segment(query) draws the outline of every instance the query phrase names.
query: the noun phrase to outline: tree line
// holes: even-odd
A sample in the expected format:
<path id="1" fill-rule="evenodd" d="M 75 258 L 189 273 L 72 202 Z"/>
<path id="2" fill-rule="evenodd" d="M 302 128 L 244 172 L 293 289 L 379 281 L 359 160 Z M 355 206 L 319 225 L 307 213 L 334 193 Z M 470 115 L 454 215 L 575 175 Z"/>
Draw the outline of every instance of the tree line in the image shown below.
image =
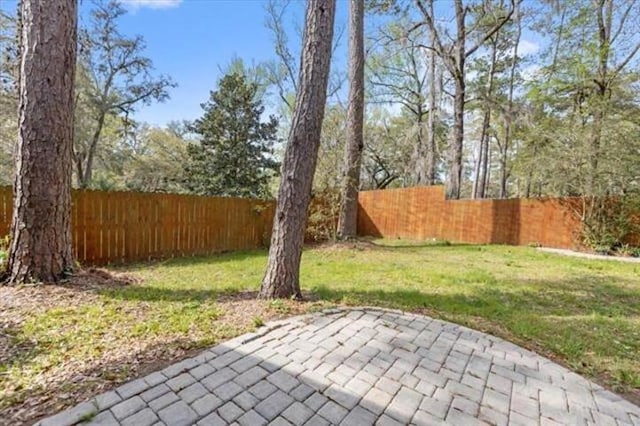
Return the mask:
<path id="1" fill-rule="evenodd" d="M 211 92 L 209 101 L 202 105 L 204 115 L 196 121 L 174 121 L 161 128 L 134 119 L 136 111 L 150 103 L 167 101 L 175 84 L 169 76 L 153 74 L 153 61 L 145 55 L 145 43 L 142 36 L 129 36 L 121 33 L 119 23 L 126 10 L 117 0 L 98 0 L 92 3 L 88 23 L 78 29 L 73 109 L 74 117 L 72 156 L 73 186 L 83 189 L 126 190 L 153 192 L 187 192 L 199 194 L 271 198 L 272 179 L 280 165 L 274 154 L 275 145 L 281 143 L 279 135 L 279 121 L 274 115 L 262 122 L 263 104 L 262 86 L 245 75 L 241 60 L 229 65 L 229 72 L 217 82 L 217 90 Z M 0 66 L 0 121 L 3 131 L 0 137 L 0 185 L 12 185 L 15 165 L 13 160 L 18 131 L 19 45 L 18 16 L 2 13 L 0 17 L 0 30 L 3 61 Z"/>
<path id="2" fill-rule="evenodd" d="M 520 0 L 456 0 L 445 5 L 430 1 L 368 0 L 363 3 L 364 84 L 363 143 L 359 157 L 358 188 L 371 189 L 418 185 L 446 184 L 448 198 L 493 198 L 620 194 L 637 189 L 639 136 L 638 75 L 640 6 L 636 0 L 577 0 L 533 3 Z M 135 111 L 146 104 L 167 100 L 174 83 L 169 76 L 152 74 L 152 61 L 144 55 L 144 38 L 120 33 L 119 18 L 127 11 L 115 1 L 93 3 L 90 22 L 79 31 L 74 134 L 74 185 L 81 188 L 119 189 L 274 197 L 283 140 L 290 126 L 298 81 L 300 34 L 292 33 L 282 22 L 298 18 L 299 7 L 290 1 L 270 0 L 265 6 L 266 22 L 274 43 L 274 60 L 249 66 L 241 57 L 221 68 L 223 74 L 203 111 L 203 116 L 194 122 L 173 122 L 161 129 L 134 121 Z M 344 170 L 344 151 L 350 107 L 347 72 L 334 61 L 328 84 L 328 97 L 314 191 L 337 199 L 345 171 L 353 177 L 354 170 Z M 1 20 L 3 53 L 0 118 L 4 131 L 0 141 L 3 184 L 10 183 L 17 106 L 15 17 L 4 15 Z M 232 147 L 234 136 L 214 149 L 219 136 L 206 121 L 219 113 L 218 105 L 246 110 L 253 101 L 256 114 L 243 115 L 237 126 L 255 130 L 253 139 L 243 147 Z M 332 50 L 345 43 L 344 28 L 337 27 Z M 239 95 L 230 82 L 254 95 L 232 101 Z M 197 170 L 219 178 L 204 179 Z M 263 117 L 266 104 L 274 116 Z M 256 139 L 268 127 L 272 130 Z"/>

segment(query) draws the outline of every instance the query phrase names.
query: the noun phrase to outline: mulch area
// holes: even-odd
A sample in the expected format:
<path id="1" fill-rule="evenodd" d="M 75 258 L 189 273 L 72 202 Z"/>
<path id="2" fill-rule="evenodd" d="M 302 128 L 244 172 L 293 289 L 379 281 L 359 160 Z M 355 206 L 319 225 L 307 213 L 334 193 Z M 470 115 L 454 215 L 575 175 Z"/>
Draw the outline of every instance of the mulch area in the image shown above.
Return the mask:
<path id="1" fill-rule="evenodd" d="M 100 300 L 99 290 L 139 284 L 135 278 L 124 274 L 98 269 L 89 269 L 78 273 L 65 282 L 57 285 L 41 285 L 12 287 L 0 286 L 0 425 L 14 425 L 31 424 L 38 419 L 70 407 L 137 377 L 143 376 L 201 352 L 204 348 L 194 348 L 189 335 L 164 336 L 142 339 L 119 339 L 100 354 L 82 359 L 63 360 L 63 364 L 38 372 L 35 380 L 29 382 L 27 389 L 9 381 L 5 368 L 44 349 L 40 342 L 23 342 L 17 345 L 14 337 L 30 317 L 56 308 L 89 304 Z M 264 322 L 307 312 L 313 305 L 313 301 L 300 302 L 286 301 L 275 310 L 265 301 L 256 300 L 256 292 L 244 292 L 220 296 L 217 303 L 224 313 L 215 323 L 219 325 L 228 325 L 230 330 L 249 331 L 254 327 L 253 318 L 260 317 Z M 140 303 L 139 310 L 145 310 L 144 303 Z"/>

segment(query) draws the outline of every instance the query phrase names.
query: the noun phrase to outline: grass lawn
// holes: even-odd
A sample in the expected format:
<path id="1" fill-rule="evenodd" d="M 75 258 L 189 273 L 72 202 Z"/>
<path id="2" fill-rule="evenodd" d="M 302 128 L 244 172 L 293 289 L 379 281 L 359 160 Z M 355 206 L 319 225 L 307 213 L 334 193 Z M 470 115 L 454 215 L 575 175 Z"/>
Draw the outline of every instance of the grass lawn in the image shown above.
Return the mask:
<path id="1" fill-rule="evenodd" d="M 84 285 L 0 288 L 0 417 L 15 425 L 69 405 L 133 377 L 161 367 L 196 350 L 250 330 L 271 318 L 296 314 L 333 305 L 374 305 L 419 312 L 497 335 L 552 358 L 626 396 L 636 402 L 640 402 L 640 264 L 564 257 L 525 247 L 420 244 L 403 241 L 383 241 L 378 245 L 363 243 L 347 246 L 328 246 L 309 249 L 303 255 L 302 284 L 311 301 L 303 303 L 288 301 L 267 302 L 253 300 L 266 264 L 266 251 L 241 252 L 203 258 L 177 259 L 150 265 L 140 265 L 113 270 L 117 279 L 93 273 Z"/>

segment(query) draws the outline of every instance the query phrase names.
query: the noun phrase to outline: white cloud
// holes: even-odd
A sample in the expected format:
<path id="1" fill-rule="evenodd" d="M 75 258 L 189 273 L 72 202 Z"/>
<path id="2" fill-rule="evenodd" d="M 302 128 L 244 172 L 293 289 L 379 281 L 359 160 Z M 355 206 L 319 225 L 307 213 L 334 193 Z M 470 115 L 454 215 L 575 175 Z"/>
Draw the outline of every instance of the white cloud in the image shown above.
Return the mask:
<path id="1" fill-rule="evenodd" d="M 518 46 L 518 55 L 521 56 L 526 56 L 531 54 L 535 54 L 539 49 L 540 48 L 539 44 L 531 41 L 526 40 L 522 39 L 524 40 L 521 40 Z"/>
<path id="2" fill-rule="evenodd" d="M 144 7 L 154 9 L 165 9 L 177 7 L 181 4 L 183 0 L 123 0 L 123 4 L 128 6 L 135 10 L 139 9 Z"/>

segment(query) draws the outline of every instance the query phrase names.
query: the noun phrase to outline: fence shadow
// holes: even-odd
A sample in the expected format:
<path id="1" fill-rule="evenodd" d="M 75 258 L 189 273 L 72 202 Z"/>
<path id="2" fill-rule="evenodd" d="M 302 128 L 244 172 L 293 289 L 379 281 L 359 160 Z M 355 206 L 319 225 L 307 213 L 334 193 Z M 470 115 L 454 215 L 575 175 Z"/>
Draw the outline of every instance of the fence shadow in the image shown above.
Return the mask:
<path id="1" fill-rule="evenodd" d="M 358 228 L 359 235 L 381 238 L 401 238 L 423 239 L 434 238 L 476 244 L 489 244 L 493 243 L 517 245 L 537 244 L 550 247 L 563 248 L 572 248 L 577 244 L 576 237 L 581 224 L 568 209 L 573 199 L 542 198 L 538 199 L 510 199 L 446 200 L 443 187 L 433 186 L 374 191 L 364 191 L 359 194 Z"/>

